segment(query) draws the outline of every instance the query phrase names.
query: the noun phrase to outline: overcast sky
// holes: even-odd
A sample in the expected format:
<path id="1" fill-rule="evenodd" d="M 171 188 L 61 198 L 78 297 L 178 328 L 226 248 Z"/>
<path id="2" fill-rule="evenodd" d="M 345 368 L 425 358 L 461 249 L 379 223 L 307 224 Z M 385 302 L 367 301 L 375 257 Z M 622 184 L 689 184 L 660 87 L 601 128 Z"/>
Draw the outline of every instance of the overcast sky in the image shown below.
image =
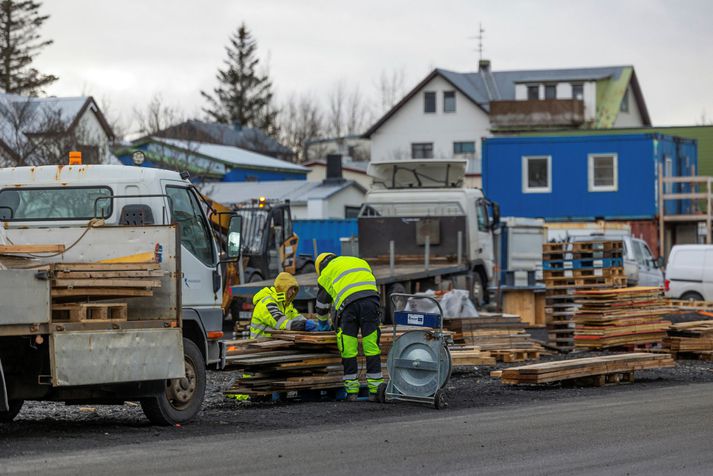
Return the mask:
<path id="1" fill-rule="evenodd" d="M 497 0 L 351 0 L 44 0 L 42 11 L 50 16 L 41 33 L 55 42 L 36 59 L 38 69 L 61 78 L 46 91 L 53 95 L 74 96 L 89 93 L 99 100 L 106 97 L 127 122 L 134 107 L 140 107 L 156 93 L 161 93 L 166 100 L 197 116 L 203 103 L 199 91 L 213 88 L 216 69 L 223 63 L 226 40 L 243 20 L 257 39 L 260 56 L 269 62 L 271 75 L 278 96 L 306 92 L 321 96 L 340 80 L 359 85 L 363 94 L 375 95 L 375 84 L 382 71 L 403 70 L 408 89 L 436 66 L 463 72 L 477 70 L 476 36 L 479 22 L 483 23 L 485 57 L 492 61 L 493 70 L 531 69 L 634 64 L 654 125 L 683 125 L 700 123 L 705 112 L 708 121 L 713 121 L 713 27 L 713 2 L 706 0 L 539 0 L 535 1 Z"/>

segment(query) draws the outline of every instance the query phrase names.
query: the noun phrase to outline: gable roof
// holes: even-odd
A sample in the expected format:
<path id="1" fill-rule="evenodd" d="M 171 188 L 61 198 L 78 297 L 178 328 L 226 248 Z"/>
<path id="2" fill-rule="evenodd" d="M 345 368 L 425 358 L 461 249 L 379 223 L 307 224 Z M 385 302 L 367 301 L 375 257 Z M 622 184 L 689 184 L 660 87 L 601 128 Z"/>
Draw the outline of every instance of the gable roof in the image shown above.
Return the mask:
<path id="1" fill-rule="evenodd" d="M 619 87 L 606 88 L 611 92 L 606 97 L 598 98 L 598 115 L 600 100 L 619 105 L 624 94 L 626 87 L 630 84 L 645 126 L 651 124 L 647 108 L 633 66 L 609 66 L 603 67 L 507 71 L 491 71 L 487 69 L 476 72 L 461 73 L 439 68 L 435 69 L 371 127 L 363 134 L 367 138 L 372 135 L 405 104 L 410 100 L 435 77 L 441 77 L 479 108 L 488 113 L 490 108 L 490 100 L 515 100 L 515 84 L 539 82 L 600 81 L 619 85 Z"/>
<path id="2" fill-rule="evenodd" d="M 249 182 L 213 182 L 207 183 L 201 188 L 201 192 L 210 198 L 224 204 L 236 204 L 262 196 L 272 200 L 288 200 L 295 204 L 304 204 L 311 199 L 327 199 L 343 190 L 353 187 L 365 194 L 365 189 L 356 182 L 349 180 L 337 182 L 294 180 L 275 182 L 271 181 Z"/>

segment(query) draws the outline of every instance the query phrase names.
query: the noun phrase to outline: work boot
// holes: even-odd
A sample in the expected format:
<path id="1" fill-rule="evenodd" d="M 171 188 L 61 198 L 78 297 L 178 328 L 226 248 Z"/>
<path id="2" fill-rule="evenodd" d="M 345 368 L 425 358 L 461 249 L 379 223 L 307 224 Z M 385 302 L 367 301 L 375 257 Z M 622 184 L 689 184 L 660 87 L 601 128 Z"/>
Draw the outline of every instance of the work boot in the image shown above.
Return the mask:
<path id="1" fill-rule="evenodd" d="M 358 394 L 357 394 L 349 393 L 351 394 L 347 394 L 347 401 L 350 402 L 354 402 L 358 401 Z"/>

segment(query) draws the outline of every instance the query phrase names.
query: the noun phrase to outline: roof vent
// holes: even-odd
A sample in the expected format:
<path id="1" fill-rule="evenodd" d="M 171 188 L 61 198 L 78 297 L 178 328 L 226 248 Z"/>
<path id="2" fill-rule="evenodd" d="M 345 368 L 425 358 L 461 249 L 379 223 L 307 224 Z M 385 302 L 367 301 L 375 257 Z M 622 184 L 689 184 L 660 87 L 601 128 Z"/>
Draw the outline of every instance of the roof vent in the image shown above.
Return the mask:
<path id="1" fill-rule="evenodd" d="M 342 171 L 342 156 L 339 154 L 327 154 L 327 166 L 325 183 L 340 183 L 344 182 Z"/>

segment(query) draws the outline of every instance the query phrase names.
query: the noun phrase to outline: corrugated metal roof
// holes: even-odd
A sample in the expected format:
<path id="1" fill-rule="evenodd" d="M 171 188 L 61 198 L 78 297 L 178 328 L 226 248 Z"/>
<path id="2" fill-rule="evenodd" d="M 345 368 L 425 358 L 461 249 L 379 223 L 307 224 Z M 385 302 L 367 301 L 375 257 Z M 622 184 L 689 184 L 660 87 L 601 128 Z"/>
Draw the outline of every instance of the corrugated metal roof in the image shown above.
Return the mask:
<path id="1" fill-rule="evenodd" d="M 153 141 L 198 154 L 220 161 L 228 163 L 232 165 L 250 167 L 264 168 L 297 172 L 309 172 L 309 168 L 236 147 L 215 144 L 163 138 L 159 137 L 152 137 Z"/>
<path id="2" fill-rule="evenodd" d="M 356 187 L 363 190 L 360 186 L 353 181 L 348 180 L 340 183 L 318 182 L 313 182 L 301 180 L 288 180 L 286 181 L 239 182 L 211 182 L 202 186 L 200 191 L 212 199 L 224 204 L 235 204 L 258 198 L 263 196 L 271 200 L 289 200 L 294 203 L 305 203 L 311 199 L 326 199 L 338 192 L 350 187 Z"/>

